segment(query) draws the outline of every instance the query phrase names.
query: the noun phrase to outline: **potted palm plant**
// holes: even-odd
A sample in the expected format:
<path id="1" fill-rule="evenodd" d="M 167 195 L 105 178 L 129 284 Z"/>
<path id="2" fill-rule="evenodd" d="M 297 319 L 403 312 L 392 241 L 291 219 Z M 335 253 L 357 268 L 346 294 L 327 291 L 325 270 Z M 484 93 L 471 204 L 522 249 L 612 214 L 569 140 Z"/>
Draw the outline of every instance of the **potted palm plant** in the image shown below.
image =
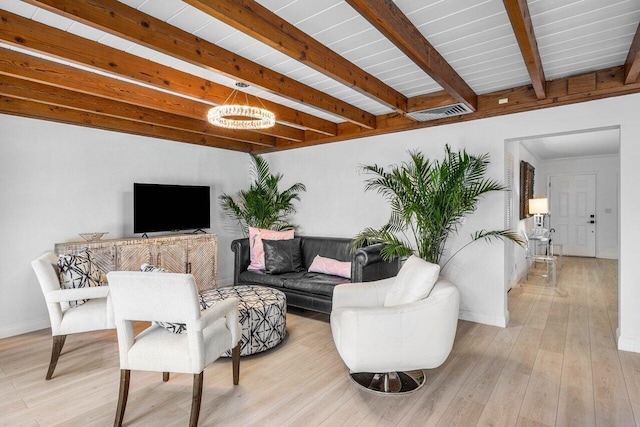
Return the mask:
<path id="1" fill-rule="evenodd" d="M 455 153 L 446 145 L 446 155 L 442 161 L 433 161 L 425 158 L 423 154 L 416 151 L 410 152 L 411 161 L 389 167 L 389 171 L 376 165 L 363 167 L 364 172 L 376 175 L 366 181 L 365 191 L 373 190 L 383 195 L 391 204 L 391 215 L 389 221 L 379 229 L 367 228 L 357 235 L 354 241 L 354 246 L 360 246 L 374 242 L 384 243 L 384 248 L 381 253 L 384 259 L 390 260 L 396 257 L 405 257 L 414 254 L 427 261 L 439 264 L 444 253 L 447 240 L 452 234 L 457 234 L 458 228 L 466 216 L 474 212 L 481 197 L 490 192 L 507 189 L 495 180 L 484 178 L 489 162 L 488 154 L 477 156 L 469 155 L 465 150 Z M 508 230 L 480 230 L 471 235 L 471 240 L 450 257 L 449 260 L 468 245 L 479 240 L 508 239 L 521 245 L 522 241 L 516 231 Z"/>
<path id="2" fill-rule="evenodd" d="M 295 212 L 294 201 L 299 199 L 299 193 L 307 190 L 303 183 L 296 183 L 283 191 L 279 191 L 279 185 L 284 175 L 271 173 L 268 162 L 258 155 L 251 154 L 252 162 L 252 167 L 251 171 L 252 179 L 249 189 L 238 192 L 235 197 L 225 193 L 219 196 L 219 203 L 224 212 L 239 223 L 245 235 L 248 235 L 248 227 L 278 230 L 297 228 L 294 224 L 288 222 L 286 217 Z"/>

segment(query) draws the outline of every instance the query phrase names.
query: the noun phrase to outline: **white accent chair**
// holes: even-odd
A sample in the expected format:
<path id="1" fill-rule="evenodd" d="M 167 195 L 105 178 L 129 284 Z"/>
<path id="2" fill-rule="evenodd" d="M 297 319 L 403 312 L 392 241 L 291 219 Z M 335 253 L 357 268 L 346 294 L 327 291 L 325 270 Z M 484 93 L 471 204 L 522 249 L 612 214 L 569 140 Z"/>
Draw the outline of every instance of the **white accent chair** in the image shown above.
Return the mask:
<path id="1" fill-rule="evenodd" d="M 30 263 L 37 277 L 44 295 L 50 319 L 53 340 L 51 359 L 45 380 L 50 380 L 53 374 L 66 339 L 67 335 L 77 333 L 115 328 L 113 313 L 109 296 L 109 286 L 102 286 L 68 289 L 61 289 L 57 268 L 58 259 L 57 255 L 51 252 L 47 252 Z M 83 300 L 89 300 L 79 306 L 69 307 L 68 301 Z"/>
<path id="2" fill-rule="evenodd" d="M 113 303 L 118 339 L 121 373 L 119 399 L 114 426 L 120 426 L 123 420 L 128 394 L 131 370 L 138 370 L 163 372 L 163 380 L 168 381 L 170 372 L 190 374 L 194 376 L 190 426 L 197 426 L 201 402 L 204 369 L 228 350 L 232 349 L 233 384 L 238 385 L 239 378 L 241 326 L 239 322 L 238 300 L 234 298 L 225 299 L 210 307 L 201 314 L 196 285 L 193 276 L 188 274 L 122 271 L 111 272 L 107 275 Z M 186 332 L 181 334 L 173 333 L 155 323 L 136 336 L 133 327 L 133 321 L 156 321 L 186 324 Z"/>
<path id="3" fill-rule="evenodd" d="M 360 385 L 372 391 L 387 393 L 400 393 L 413 391 L 422 386 L 425 379 L 423 370 L 439 367 L 447 358 L 452 348 L 457 327 L 459 308 L 459 292 L 453 284 L 442 278 L 438 279 L 428 296 L 415 302 L 387 307 L 383 305 L 396 277 L 373 282 L 346 284 L 334 287 L 333 308 L 331 315 L 331 325 L 334 342 L 341 357 L 350 370 L 351 378 Z"/>

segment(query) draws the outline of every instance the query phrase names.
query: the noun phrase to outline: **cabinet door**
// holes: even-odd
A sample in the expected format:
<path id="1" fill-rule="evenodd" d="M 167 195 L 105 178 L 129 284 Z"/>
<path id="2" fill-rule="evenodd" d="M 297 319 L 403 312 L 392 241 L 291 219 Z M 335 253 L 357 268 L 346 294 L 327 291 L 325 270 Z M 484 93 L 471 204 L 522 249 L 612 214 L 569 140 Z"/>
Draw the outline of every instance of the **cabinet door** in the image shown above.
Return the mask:
<path id="1" fill-rule="evenodd" d="M 182 242 L 160 243 L 154 246 L 155 251 L 156 265 L 169 271 L 175 273 L 183 273 L 187 272 L 187 241 Z"/>
<path id="2" fill-rule="evenodd" d="M 194 240 L 189 242 L 188 261 L 188 271 L 194 276 L 199 292 L 217 287 L 216 279 L 217 263 L 217 243 L 215 239 L 209 239 L 205 240 Z"/>
<path id="3" fill-rule="evenodd" d="M 101 273 L 105 274 L 111 271 L 115 270 L 115 250 L 114 246 L 100 246 L 102 247 L 90 248 L 94 262 L 98 268 Z"/>
<path id="4" fill-rule="evenodd" d="M 122 245 L 117 247 L 117 269 L 121 271 L 140 271 L 141 264 L 146 263 L 153 264 L 152 256 L 151 245 L 147 244 L 132 244 L 128 245 Z"/>
<path id="5" fill-rule="evenodd" d="M 85 245 L 79 244 L 55 244 L 55 250 L 58 255 L 69 254 L 77 254 L 84 251 L 90 251 L 94 262 L 101 273 L 105 274 L 111 271 L 115 270 L 115 250 L 113 246 L 100 244 L 94 245 L 89 244 Z"/>

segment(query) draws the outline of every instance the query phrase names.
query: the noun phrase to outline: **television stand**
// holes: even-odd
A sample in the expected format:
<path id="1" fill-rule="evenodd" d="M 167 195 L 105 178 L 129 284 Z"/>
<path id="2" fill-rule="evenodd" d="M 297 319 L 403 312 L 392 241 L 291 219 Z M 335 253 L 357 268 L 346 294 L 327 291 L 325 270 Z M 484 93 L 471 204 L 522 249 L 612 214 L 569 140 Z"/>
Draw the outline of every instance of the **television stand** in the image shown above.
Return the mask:
<path id="1" fill-rule="evenodd" d="M 140 238 L 106 239 L 94 242 L 75 242 L 59 243 L 55 245 L 55 253 L 60 254 L 74 254 L 87 250 L 91 250 L 94 261 L 100 272 L 105 274 L 111 271 L 140 271 L 141 264 L 145 263 L 155 265 L 175 273 L 190 273 L 195 277 L 199 292 L 217 287 L 217 237 L 213 234 L 201 233 L 191 234 L 156 236 Z"/>
<path id="2" fill-rule="evenodd" d="M 201 233 L 206 234 L 206 231 L 200 228 L 197 229 L 192 232 L 187 234 L 197 234 Z"/>

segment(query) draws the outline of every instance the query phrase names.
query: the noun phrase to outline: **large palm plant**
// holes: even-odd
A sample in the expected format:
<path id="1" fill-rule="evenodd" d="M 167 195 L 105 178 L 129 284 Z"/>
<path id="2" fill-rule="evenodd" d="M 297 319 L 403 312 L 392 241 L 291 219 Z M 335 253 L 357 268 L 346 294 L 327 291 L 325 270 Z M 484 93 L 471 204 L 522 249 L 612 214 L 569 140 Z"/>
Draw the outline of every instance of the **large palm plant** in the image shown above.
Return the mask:
<path id="1" fill-rule="evenodd" d="M 466 150 L 454 153 L 447 144 L 445 158 L 441 161 L 431 161 L 418 152 L 409 152 L 412 161 L 393 166 L 389 172 L 378 166 L 363 166 L 364 171 L 376 176 L 366 181 L 366 191 L 374 190 L 381 194 L 391 203 L 391 215 L 388 223 L 379 229 L 367 228 L 357 235 L 353 245 L 358 246 L 373 242 L 381 242 L 385 244 L 382 255 L 387 260 L 416 253 L 419 257 L 434 263 L 439 263 L 444 252 L 447 239 L 457 232 L 458 227 L 466 216 L 474 211 L 480 198 L 487 193 L 494 191 L 502 191 L 506 189 L 495 180 L 484 178 L 489 162 L 488 154 L 477 156 L 469 155 Z M 471 241 L 462 247 L 479 240 L 506 239 L 522 244 L 520 237 L 516 232 L 509 230 L 486 231 L 482 230 L 471 235 Z"/>
<path id="2" fill-rule="evenodd" d="M 252 182 L 248 190 L 242 190 L 234 197 L 225 193 L 219 196 L 219 202 L 221 207 L 229 216 L 238 221 L 245 235 L 248 235 L 248 227 L 255 227 L 267 229 L 280 230 L 296 227 L 287 221 L 287 216 L 295 212 L 293 201 L 299 200 L 299 193 L 307 189 L 302 183 L 296 183 L 284 191 L 279 192 L 279 184 L 284 175 L 271 173 L 268 163 L 260 156 L 251 154 L 252 162 Z"/>

